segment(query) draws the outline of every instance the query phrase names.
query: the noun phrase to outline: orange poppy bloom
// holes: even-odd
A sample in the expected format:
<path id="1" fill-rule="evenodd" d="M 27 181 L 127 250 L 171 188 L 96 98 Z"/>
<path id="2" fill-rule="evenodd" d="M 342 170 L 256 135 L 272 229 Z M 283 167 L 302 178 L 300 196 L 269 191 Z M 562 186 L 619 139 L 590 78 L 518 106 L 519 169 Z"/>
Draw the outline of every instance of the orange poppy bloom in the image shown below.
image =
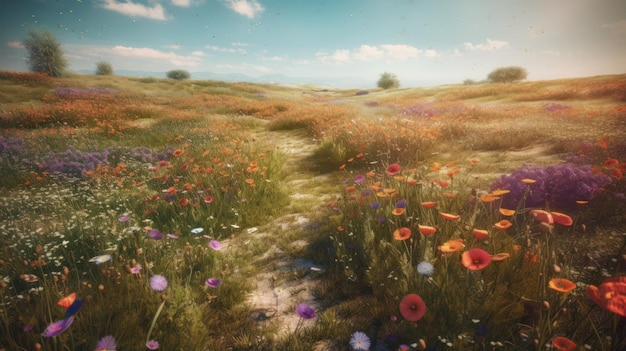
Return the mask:
<path id="1" fill-rule="evenodd" d="M 460 238 L 456 238 L 458 239 L 452 239 L 445 242 L 442 245 L 438 246 L 438 250 L 445 253 L 451 253 L 456 252 L 464 248 L 464 243 L 463 245 L 464 240 Z"/>
<path id="2" fill-rule="evenodd" d="M 511 254 L 503 252 L 505 253 L 498 253 L 494 255 L 491 256 L 491 261 L 494 262 L 500 262 L 510 257 L 510 255 Z"/>
<path id="3" fill-rule="evenodd" d="M 498 196 L 502 195 L 507 194 L 511 191 L 509 190 L 501 189 L 497 189 L 490 193 L 493 195 Z"/>
<path id="4" fill-rule="evenodd" d="M 405 213 L 405 208 L 394 208 L 394 210 L 392 212 L 393 215 L 398 216 L 399 216 Z"/>
<path id="5" fill-rule="evenodd" d="M 509 221 L 505 219 L 504 219 L 500 221 L 496 223 L 495 223 L 493 227 L 499 230 L 505 230 L 511 227 L 512 225 L 513 224 Z"/>
<path id="6" fill-rule="evenodd" d="M 550 288 L 556 291 L 564 293 L 567 293 L 576 288 L 576 284 L 571 281 L 567 279 L 563 278 L 554 278 L 549 281 L 549 288 Z"/>
<path id="7" fill-rule="evenodd" d="M 559 351 L 573 351 L 576 349 L 577 345 L 571 340 L 565 337 L 561 336 L 557 336 L 552 339 L 552 343 L 555 348 Z"/>
<path id="8" fill-rule="evenodd" d="M 551 212 L 554 222 L 565 226 L 570 226 L 574 223 L 571 217 L 565 214 L 558 212 Z"/>
<path id="9" fill-rule="evenodd" d="M 400 175 L 396 175 L 395 177 L 394 175 L 394 179 L 398 181 L 403 181 L 407 178 L 404 176 Z"/>
<path id="10" fill-rule="evenodd" d="M 621 180 L 623 177 L 623 173 L 621 169 L 617 168 L 611 170 L 610 175 L 616 179 L 617 180 Z"/>
<path id="11" fill-rule="evenodd" d="M 446 193 L 448 192 L 444 193 L 444 196 L 449 199 L 451 199 L 455 197 L 455 194 L 453 193 Z"/>
<path id="12" fill-rule="evenodd" d="M 439 213 L 443 219 L 450 221 L 457 221 L 460 219 L 460 215 L 456 215 L 447 213 L 439 212 Z"/>
<path id="13" fill-rule="evenodd" d="M 577 200 L 576 203 L 580 205 L 583 205 L 588 204 L 589 201 L 581 200 Z"/>
<path id="14" fill-rule="evenodd" d="M 437 230 L 435 227 L 422 225 L 418 225 L 419 230 L 421 234 L 425 235 L 427 235 L 425 236 L 434 234 Z"/>
<path id="15" fill-rule="evenodd" d="M 485 250 L 478 248 L 473 248 L 464 252 L 462 256 L 462 264 L 467 268 L 474 271 L 483 269 L 489 265 L 491 261 L 491 256 Z"/>
<path id="16" fill-rule="evenodd" d="M 538 221 L 549 224 L 553 224 L 554 222 L 552 215 L 548 212 L 544 210 L 535 210 L 537 209 L 529 211 L 531 212 L 529 213 Z"/>
<path id="17" fill-rule="evenodd" d="M 507 216 L 513 216 L 511 215 L 515 214 L 515 210 L 508 209 L 502 208 L 500 208 L 499 211 L 502 215 Z"/>
<path id="18" fill-rule="evenodd" d="M 431 208 L 435 207 L 437 203 L 432 201 L 425 201 L 427 202 L 422 202 L 421 205 L 425 208 Z"/>
<path id="19" fill-rule="evenodd" d="M 412 185 L 411 186 L 418 184 L 418 180 L 414 179 L 416 178 L 411 177 L 407 177 L 406 181 L 408 185 Z"/>
<path id="20" fill-rule="evenodd" d="M 482 194 L 479 199 L 483 202 L 487 203 L 495 201 L 499 199 L 500 199 L 500 197 L 492 194 Z"/>
<path id="21" fill-rule="evenodd" d="M 411 237 L 411 231 L 409 228 L 405 227 L 401 227 L 401 228 L 396 229 L 393 234 L 394 239 L 397 240 L 405 240 Z"/>
<path id="22" fill-rule="evenodd" d="M 532 184 L 536 183 L 536 180 L 528 178 L 525 178 L 520 181 L 526 184 Z"/>
<path id="23" fill-rule="evenodd" d="M 351 192 L 355 191 L 356 190 L 356 186 L 348 186 L 347 188 L 346 186 L 346 191 Z"/>
<path id="24" fill-rule="evenodd" d="M 189 199 L 185 198 L 182 198 L 179 202 L 180 206 L 182 207 L 186 207 L 189 203 Z"/>
<path id="25" fill-rule="evenodd" d="M 76 299 L 76 293 L 72 293 L 60 299 L 57 304 L 62 307 L 66 309 L 67 309 L 73 304 Z"/>
<path id="26" fill-rule="evenodd" d="M 183 149 L 178 149 L 176 150 L 171 154 L 176 157 L 183 155 L 181 154 L 184 154 L 185 150 Z"/>
<path id="27" fill-rule="evenodd" d="M 609 169 L 611 169 L 615 167 L 619 164 L 619 160 L 618 160 L 614 158 L 610 158 L 606 160 L 605 160 L 603 164 L 604 168 Z"/>
<path id="28" fill-rule="evenodd" d="M 619 276 L 606 279 L 597 287 L 592 285 L 588 285 L 587 292 L 588 296 L 597 304 L 601 307 L 611 312 L 626 318 L 626 276 Z"/>
<path id="29" fill-rule="evenodd" d="M 485 240 L 488 238 L 489 234 L 487 230 L 477 229 L 473 229 L 472 232 L 475 237 L 479 240 Z"/>

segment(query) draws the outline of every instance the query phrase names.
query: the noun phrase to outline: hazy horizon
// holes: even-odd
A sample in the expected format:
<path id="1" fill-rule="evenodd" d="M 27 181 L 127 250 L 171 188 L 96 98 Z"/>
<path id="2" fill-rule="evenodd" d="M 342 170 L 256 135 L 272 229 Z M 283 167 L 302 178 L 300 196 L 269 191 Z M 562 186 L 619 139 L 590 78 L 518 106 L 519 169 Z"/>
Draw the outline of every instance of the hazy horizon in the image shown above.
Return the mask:
<path id="1" fill-rule="evenodd" d="M 102 60 L 111 63 L 115 71 L 143 71 L 159 73 L 175 69 L 188 70 L 194 76 L 194 72 L 212 72 L 218 74 L 241 74 L 253 78 L 268 75 L 282 75 L 290 77 L 334 79 L 352 77 L 374 85 L 382 72 L 396 73 L 402 86 L 456 84 L 466 79 L 483 80 L 494 68 L 519 65 L 527 70 L 529 80 L 571 78 L 626 73 L 626 3 L 620 0 L 524 1 L 504 1 L 488 0 L 477 2 L 446 0 L 434 2 L 416 1 L 378 1 L 346 0 L 341 2 L 256 0 L 25 0 L 0 4 L 0 70 L 28 71 L 25 60 L 27 53 L 21 44 L 30 29 L 48 29 L 57 37 L 68 60 L 70 71 L 95 71 L 95 63 Z"/>

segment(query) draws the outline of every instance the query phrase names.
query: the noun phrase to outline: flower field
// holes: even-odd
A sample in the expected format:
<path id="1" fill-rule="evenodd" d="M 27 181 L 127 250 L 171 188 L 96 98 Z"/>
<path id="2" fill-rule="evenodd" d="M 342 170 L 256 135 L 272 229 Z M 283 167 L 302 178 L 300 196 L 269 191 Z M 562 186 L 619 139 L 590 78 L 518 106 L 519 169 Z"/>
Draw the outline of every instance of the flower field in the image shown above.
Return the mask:
<path id="1" fill-rule="evenodd" d="M 364 94 L 349 90 L 317 91 L 301 87 L 105 76 L 48 77 L 29 73 L 0 72 L 0 189 L 0 350 L 621 350 L 626 348 L 626 232 L 626 179 L 626 76 L 521 83 L 380 90 Z M 271 281 L 276 308 L 260 316 L 248 297 L 259 292 L 258 275 L 278 271 Z M 268 251 L 315 264 L 311 269 L 280 270 Z M 308 224 L 293 228 L 280 223 L 288 215 L 306 216 Z M 314 151 L 305 157 L 294 155 L 285 140 L 310 147 Z M 311 281 L 309 299 L 293 286 L 299 281 Z M 280 324 L 283 316 L 297 320 L 294 325 Z"/>

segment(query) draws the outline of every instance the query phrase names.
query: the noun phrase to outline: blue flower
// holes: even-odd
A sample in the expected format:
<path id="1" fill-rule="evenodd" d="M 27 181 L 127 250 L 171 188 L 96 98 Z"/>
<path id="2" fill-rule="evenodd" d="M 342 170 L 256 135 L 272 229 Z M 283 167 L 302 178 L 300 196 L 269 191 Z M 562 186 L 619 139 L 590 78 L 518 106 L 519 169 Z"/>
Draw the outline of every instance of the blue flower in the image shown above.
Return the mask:
<path id="1" fill-rule="evenodd" d="M 422 262 L 417 265 L 417 269 L 418 273 L 423 275 L 430 276 L 434 273 L 434 267 L 431 263 L 427 262 Z"/>

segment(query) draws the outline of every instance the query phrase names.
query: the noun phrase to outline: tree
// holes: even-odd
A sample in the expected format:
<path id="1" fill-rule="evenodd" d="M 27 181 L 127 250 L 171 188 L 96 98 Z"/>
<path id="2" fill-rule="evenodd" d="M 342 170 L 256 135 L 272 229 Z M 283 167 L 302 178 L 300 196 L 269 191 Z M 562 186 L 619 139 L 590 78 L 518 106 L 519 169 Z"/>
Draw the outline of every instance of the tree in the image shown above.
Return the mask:
<path id="1" fill-rule="evenodd" d="M 175 70 L 171 70 L 166 73 L 167 78 L 178 80 L 182 80 L 189 79 L 191 74 L 187 71 L 181 69 L 177 69 Z"/>
<path id="2" fill-rule="evenodd" d="M 29 54 L 27 62 L 32 72 L 45 73 L 52 77 L 59 77 L 64 74 L 68 64 L 60 45 L 56 38 L 47 30 L 29 30 L 29 37 L 22 41 L 23 46 L 27 49 Z"/>
<path id="3" fill-rule="evenodd" d="M 381 74 L 380 78 L 377 83 L 378 87 L 383 89 L 396 88 L 400 87 L 400 83 L 395 74 L 384 72 L 385 73 Z"/>
<path id="4" fill-rule="evenodd" d="M 96 75 L 112 75 L 113 73 L 113 69 L 111 64 L 107 62 L 103 61 L 101 61 L 96 63 Z"/>
<path id="5" fill-rule="evenodd" d="M 511 82 L 523 80 L 527 78 L 527 73 L 525 69 L 521 67 L 515 66 L 511 66 L 509 67 L 504 67 L 498 68 L 490 73 L 487 78 L 488 82 L 501 83 L 511 83 Z"/>

